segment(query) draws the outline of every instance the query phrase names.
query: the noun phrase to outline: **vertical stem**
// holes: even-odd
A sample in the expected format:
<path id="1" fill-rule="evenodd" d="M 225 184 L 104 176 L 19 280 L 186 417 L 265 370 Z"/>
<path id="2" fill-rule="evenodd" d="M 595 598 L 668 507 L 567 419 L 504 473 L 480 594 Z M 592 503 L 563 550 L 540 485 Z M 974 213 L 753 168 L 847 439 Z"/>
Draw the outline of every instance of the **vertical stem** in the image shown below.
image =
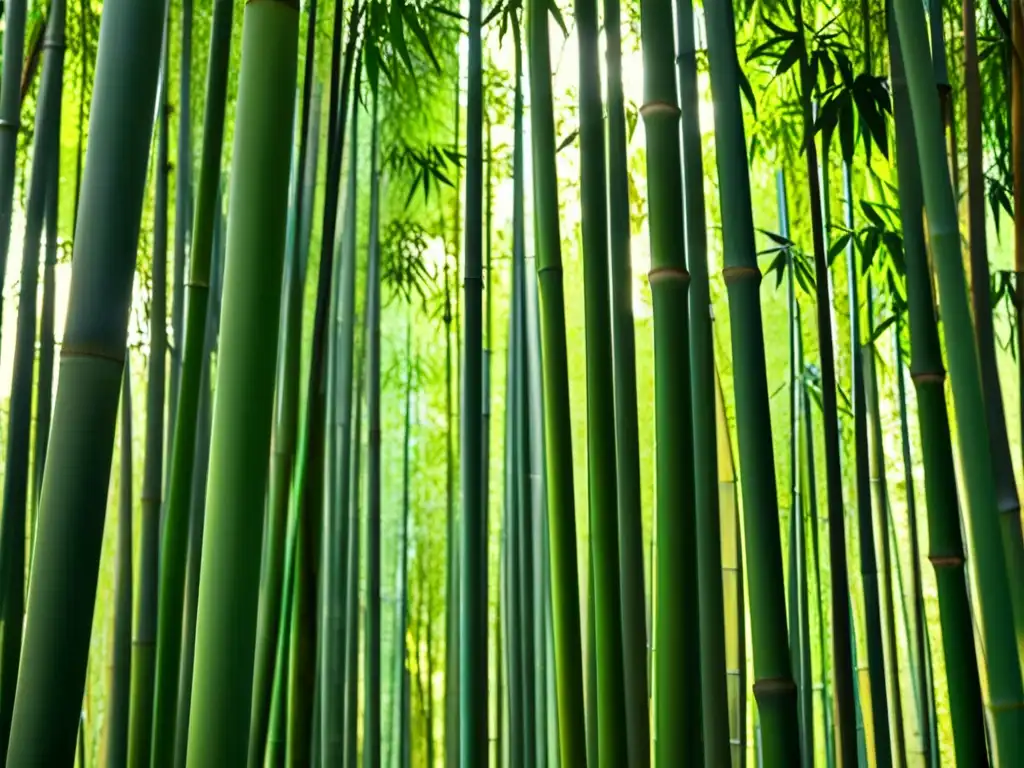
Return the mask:
<path id="1" fill-rule="evenodd" d="M 481 470 L 483 455 L 481 416 L 482 384 L 482 228 L 483 172 L 482 132 L 483 126 L 482 0 L 469 0 L 467 116 L 466 121 L 466 148 L 464 320 L 465 326 L 461 389 L 460 434 L 461 443 L 460 460 L 462 497 L 461 568 L 462 598 L 460 608 L 460 764 L 470 767 L 487 764 L 487 622 L 488 606 L 486 540 L 486 515 L 482 499 Z"/>
<path id="2" fill-rule="evenodd" d="M 277 350 L 290 148 L 288 133 L 281 137 L 280 118 L 294 110 L 297 58 L 298 10 L 293 3 L 278 0 L 245 5 L 236 124 L 243 129 L 235 131 L 224 283 L 223 320 L 212 423 L 211 451 L 202 559 L 221 567 L 201 573 L 188 752 L 190 762 L 242 765 L 246 759 L 251 697 L 259 580 L 259 555 L 263 527 L 260 515 L 253 519 L 253 510 L 260 509 L 265 499 L 274 392 L 275 355 L 250 353 L 254 345 Z"/>
<path id="3" fill-rule="evenodd" d="M 723 219 L 734 223 L 723 230 L 725 258 L 724 274 L 729 294 L 735 375 L 738 433 L 744 507 L 744 532 L 749 569 L 750 606 L 755 678 L 754 691 L 761 719 L 766 761 L 773 765 L 784 765 L 799 751 L 796 694 L 788 651 L 783 573 L 768 398 L 763 325 L 759 292 L 761 274 L 757 265 L 745 138 L 739 87 L 739 66 L 736 58 L 735 23 L 731 1 L 706 5 L 712 93 L 716 104 L 715 125 Z M 844 548 L 841 517 L 833 544 L 836 582 L 841 582 Z M 849 664 L 838 664 L 836 668 L 850 670 Z M 845 590 L 838 593 L 846 603 Z"/>
<path id="4" fill-rule="evenodd" d="M 167 289 L 169 137 L 169 107 L 168 100 L 170 16 L 167 12 L 162 47 L 162 69 L 157 104 L 158 136 L 155 163 L 155 178 L 151 297 L 149 320 L 149 364 L 146 407 L 146 444 L 143 471 L 139 569 L 135 635 L 133 639 L 132 684 L 129 749 L 129 767 L 144 768 L 149 765 L 151 757 L 156 662 L 155 651 L 158 616 L 159 544 L 163 486 L 166 390 L 167 326 Z"/>
<path id="5" fill-rule="evenodd" d="M 537 269 L 543 375 L 547 490 L 547 512 L 551 575 L 551 603 L 560 747 L 561 763 L 567 766 L 583 766 L 586 760 L 586 741 L 577 554 L 566 328 L 560 230 L 548 22 L 549 6 L 541 0 L 529 0 L 527 19 L 531 105 L 530 109 L 537 241 Z"/>

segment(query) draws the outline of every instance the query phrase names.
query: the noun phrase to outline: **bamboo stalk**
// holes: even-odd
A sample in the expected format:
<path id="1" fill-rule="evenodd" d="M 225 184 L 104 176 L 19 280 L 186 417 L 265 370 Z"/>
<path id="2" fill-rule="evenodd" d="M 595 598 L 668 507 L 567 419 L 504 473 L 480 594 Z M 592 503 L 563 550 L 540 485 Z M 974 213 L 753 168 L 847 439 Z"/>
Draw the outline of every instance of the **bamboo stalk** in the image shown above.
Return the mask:
<path id="1" fill-rule="evenodd" d="M 163 2 L 110 1 L 104 8 L 94 90 L 95 109 L 91 113 L 89 160 L 83 182 L 70 295 L 50 441 L 39 508 L 32 580 L 29 586 L 27 620 L 7 758 L 11 765 L 66 765 L 72 762 L 84 686 L 117 410 L 121 389 L 128 317 L 160 59 L 160 38 L 164 15 Z"/>

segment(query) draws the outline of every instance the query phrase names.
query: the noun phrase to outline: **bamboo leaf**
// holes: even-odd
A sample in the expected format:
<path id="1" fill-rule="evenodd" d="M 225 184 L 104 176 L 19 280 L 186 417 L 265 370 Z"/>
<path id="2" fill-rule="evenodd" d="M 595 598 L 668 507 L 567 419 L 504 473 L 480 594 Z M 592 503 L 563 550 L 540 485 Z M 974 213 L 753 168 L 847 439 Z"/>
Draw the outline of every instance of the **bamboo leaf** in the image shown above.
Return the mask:
<path id="1" fill-rule="evenodd" d="M 846 163 L 852 164 L 855 150 L 854 139 L 854 111 L 849 93 L 844 93 L 842 97 L 842 103 L 839 109 L 839 127 L 841 150 L 842 157 Z"/>
<path id="2" fill-rule="evenodd" d="M 873 343 L 880 338 L 889 327 L 893 325 L 898 316 L 894 314 L 889 316 L 874 328 L 870 337 L 869 343 Z"/>
<path id="3" fill-rule="evenodd" d="M 794 38 L 779 59 L 775 72 L 776 76 L 781 76 L 790 70 L 799 60 L 804 50 L 804 45 L 802 37 Z"/>
<path id="4" fill-rule="evenodd" d="M 559 152 L 570 145 L 575 142 L 579 134 L 579 129 L 576 128 L 567 135 L 559 144 L 556 149 L 556 153 Z"/>
<path id="5" fill-rule="evenodd" d="M 738 60 L 736 65 L 738 73 L 739 86 L 749 105 L 752 113 L 755 118 L 757 117 L 757 103 L 755 95 L 749 80 L 742 67 L 739 66 Z"/>
<path id="6" fill-rule="evenodd" d="M 566 39 L 569 35 L 563 15 L 557 3 L 557 0 L 550 0 L 549 7 L 550 12 L 563 34 Z"/>
<path id="7" fill-rule="evenodd" d="M 420 22 L 416 10 L 410 6 L 405 6 L 404 11 L 404 18 L 406 23 L 429 58 L 435 69 L 439 73 L 442 71 L 439 62 L 434 53 L 429 37 Z"/>
<path id="8" fill-rule="evenodd" d="M 403 12 L 405 5 L 405 0 L 392 0 L 388 30 L 390 39 L 393 47 L 407 67 L 410 73 L 415 74 L 411 56 L 404 35 Z"/>
<path id="9" fill-rule="evenodd" d="M 828 257 L 829 265 L 831 266 L 837 256 L 846 249 L 850 242 L 852 235 L 850 232 L 846 232 L 833 243 L 828 252 Z"/>

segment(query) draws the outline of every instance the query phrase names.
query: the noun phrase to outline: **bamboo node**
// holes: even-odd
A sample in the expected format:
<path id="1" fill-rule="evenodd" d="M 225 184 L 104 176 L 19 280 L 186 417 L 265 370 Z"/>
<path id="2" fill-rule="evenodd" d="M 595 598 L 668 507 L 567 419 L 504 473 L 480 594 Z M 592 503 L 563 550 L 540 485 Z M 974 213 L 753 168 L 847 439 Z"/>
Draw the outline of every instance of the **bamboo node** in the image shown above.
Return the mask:
<path id="1" fill-rule="evenodd" d="M 961 555 L 929 555 L 929 560 L 935 569 L 956 568 L 962 567 L 964 563 L 964 557 Z"/>
<path id="2" fill-rule="evenodd" d="M 775 677 L 773 678 L 763 678 L 756 681 L 753 686 L 753 690 L 756 699 L 762 696 L 783 696 L 792 694 L 795 695 L 797 689 L 795 683 L 791 677 Z"/>
<path id="3" fill-rule="evenodd" d="M 940 368 L 939 370 L 935 371 L 915 372 L 911 372 L 911 379 L 914 384 L 923 384 L 932 383 L 943 384 L 945 380 L 946 374 L 945 370 Z"/>
<path id="4" fill-rule="evenodd" d="M 208 290 L 210 286 L 208 280 L 194 279 L 187 279 L 184 284 L 185 288 L 202 289 Z"/>
<path id="5" fill-rule="evenodd" d="M 536 268 L 538 277 L 550 274 L 561 280 L 563 269 L 561 263 L 555 263 Z"/>
<path id="6" fill-rule="evenodd" d="M 652 286 L 656 283 L 669 282 L 677 282 L 688 286 L 690 279 L 690 274 L 685 268 L 667 266 L 651 269 L 648 273 L 648 278 L 649 282 Z"/>
<path id="7" fill-rule="evenodd" d="M 722 272 L 723 278 L 727 285 L 736 282 L 746 279 L 754 278 L 759 283 L 762 276 L 760 271 L 757 267 L 749 266 L 732 266 L 730 267 L 725 267 Z"/>
<path id="8" fill-rule="evenodd" d="M 21 131 L 21 123 L 17 121 L 12 121 L 0 118 L 0 129 L 13 129 L 16 133 Z"/>
<path id="9" fill-rule="evenodd" d="M 1024 709 L 1024 700 L 1019 701 L 999 702 L 993 701 L 989 703 L 989 710 L 995 714 L 1003 712 L 1014 711 Z"/>
<path id="10" fill-rule="evenodd" d="M 639 113 L 641 117 L 645 118 L 661 115 L 677 118 L 681 115 L 681 111 L 677 105 L 670 102 L 658 100 L 655 100 L 644 103 L 639 109 Z"/>
<path id="11" fill-rule="evenodd" d="M 97 347 L 93 347 L 87 344 L 79 345 L 64 343 L 61 347 L 61 357 L 75 357 L 94 358 L 114 362 L 123 366 L 124 360 L 123 350 L 121 350 L 121 354 L 113 353 Z"/>

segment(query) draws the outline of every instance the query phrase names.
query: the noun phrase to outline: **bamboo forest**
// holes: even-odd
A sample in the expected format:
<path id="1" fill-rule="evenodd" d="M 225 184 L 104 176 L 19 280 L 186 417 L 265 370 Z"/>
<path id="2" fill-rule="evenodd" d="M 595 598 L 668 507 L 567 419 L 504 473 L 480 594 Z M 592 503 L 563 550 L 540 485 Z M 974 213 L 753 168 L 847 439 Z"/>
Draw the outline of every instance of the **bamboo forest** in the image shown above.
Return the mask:
<path id="1" fill-rule="evenodd" d="M 0 0 L 0 754 L 11 768 L 687 768 L 1024 767 L 1024 211 L 1024 8 L 1022 0 Z"/>

